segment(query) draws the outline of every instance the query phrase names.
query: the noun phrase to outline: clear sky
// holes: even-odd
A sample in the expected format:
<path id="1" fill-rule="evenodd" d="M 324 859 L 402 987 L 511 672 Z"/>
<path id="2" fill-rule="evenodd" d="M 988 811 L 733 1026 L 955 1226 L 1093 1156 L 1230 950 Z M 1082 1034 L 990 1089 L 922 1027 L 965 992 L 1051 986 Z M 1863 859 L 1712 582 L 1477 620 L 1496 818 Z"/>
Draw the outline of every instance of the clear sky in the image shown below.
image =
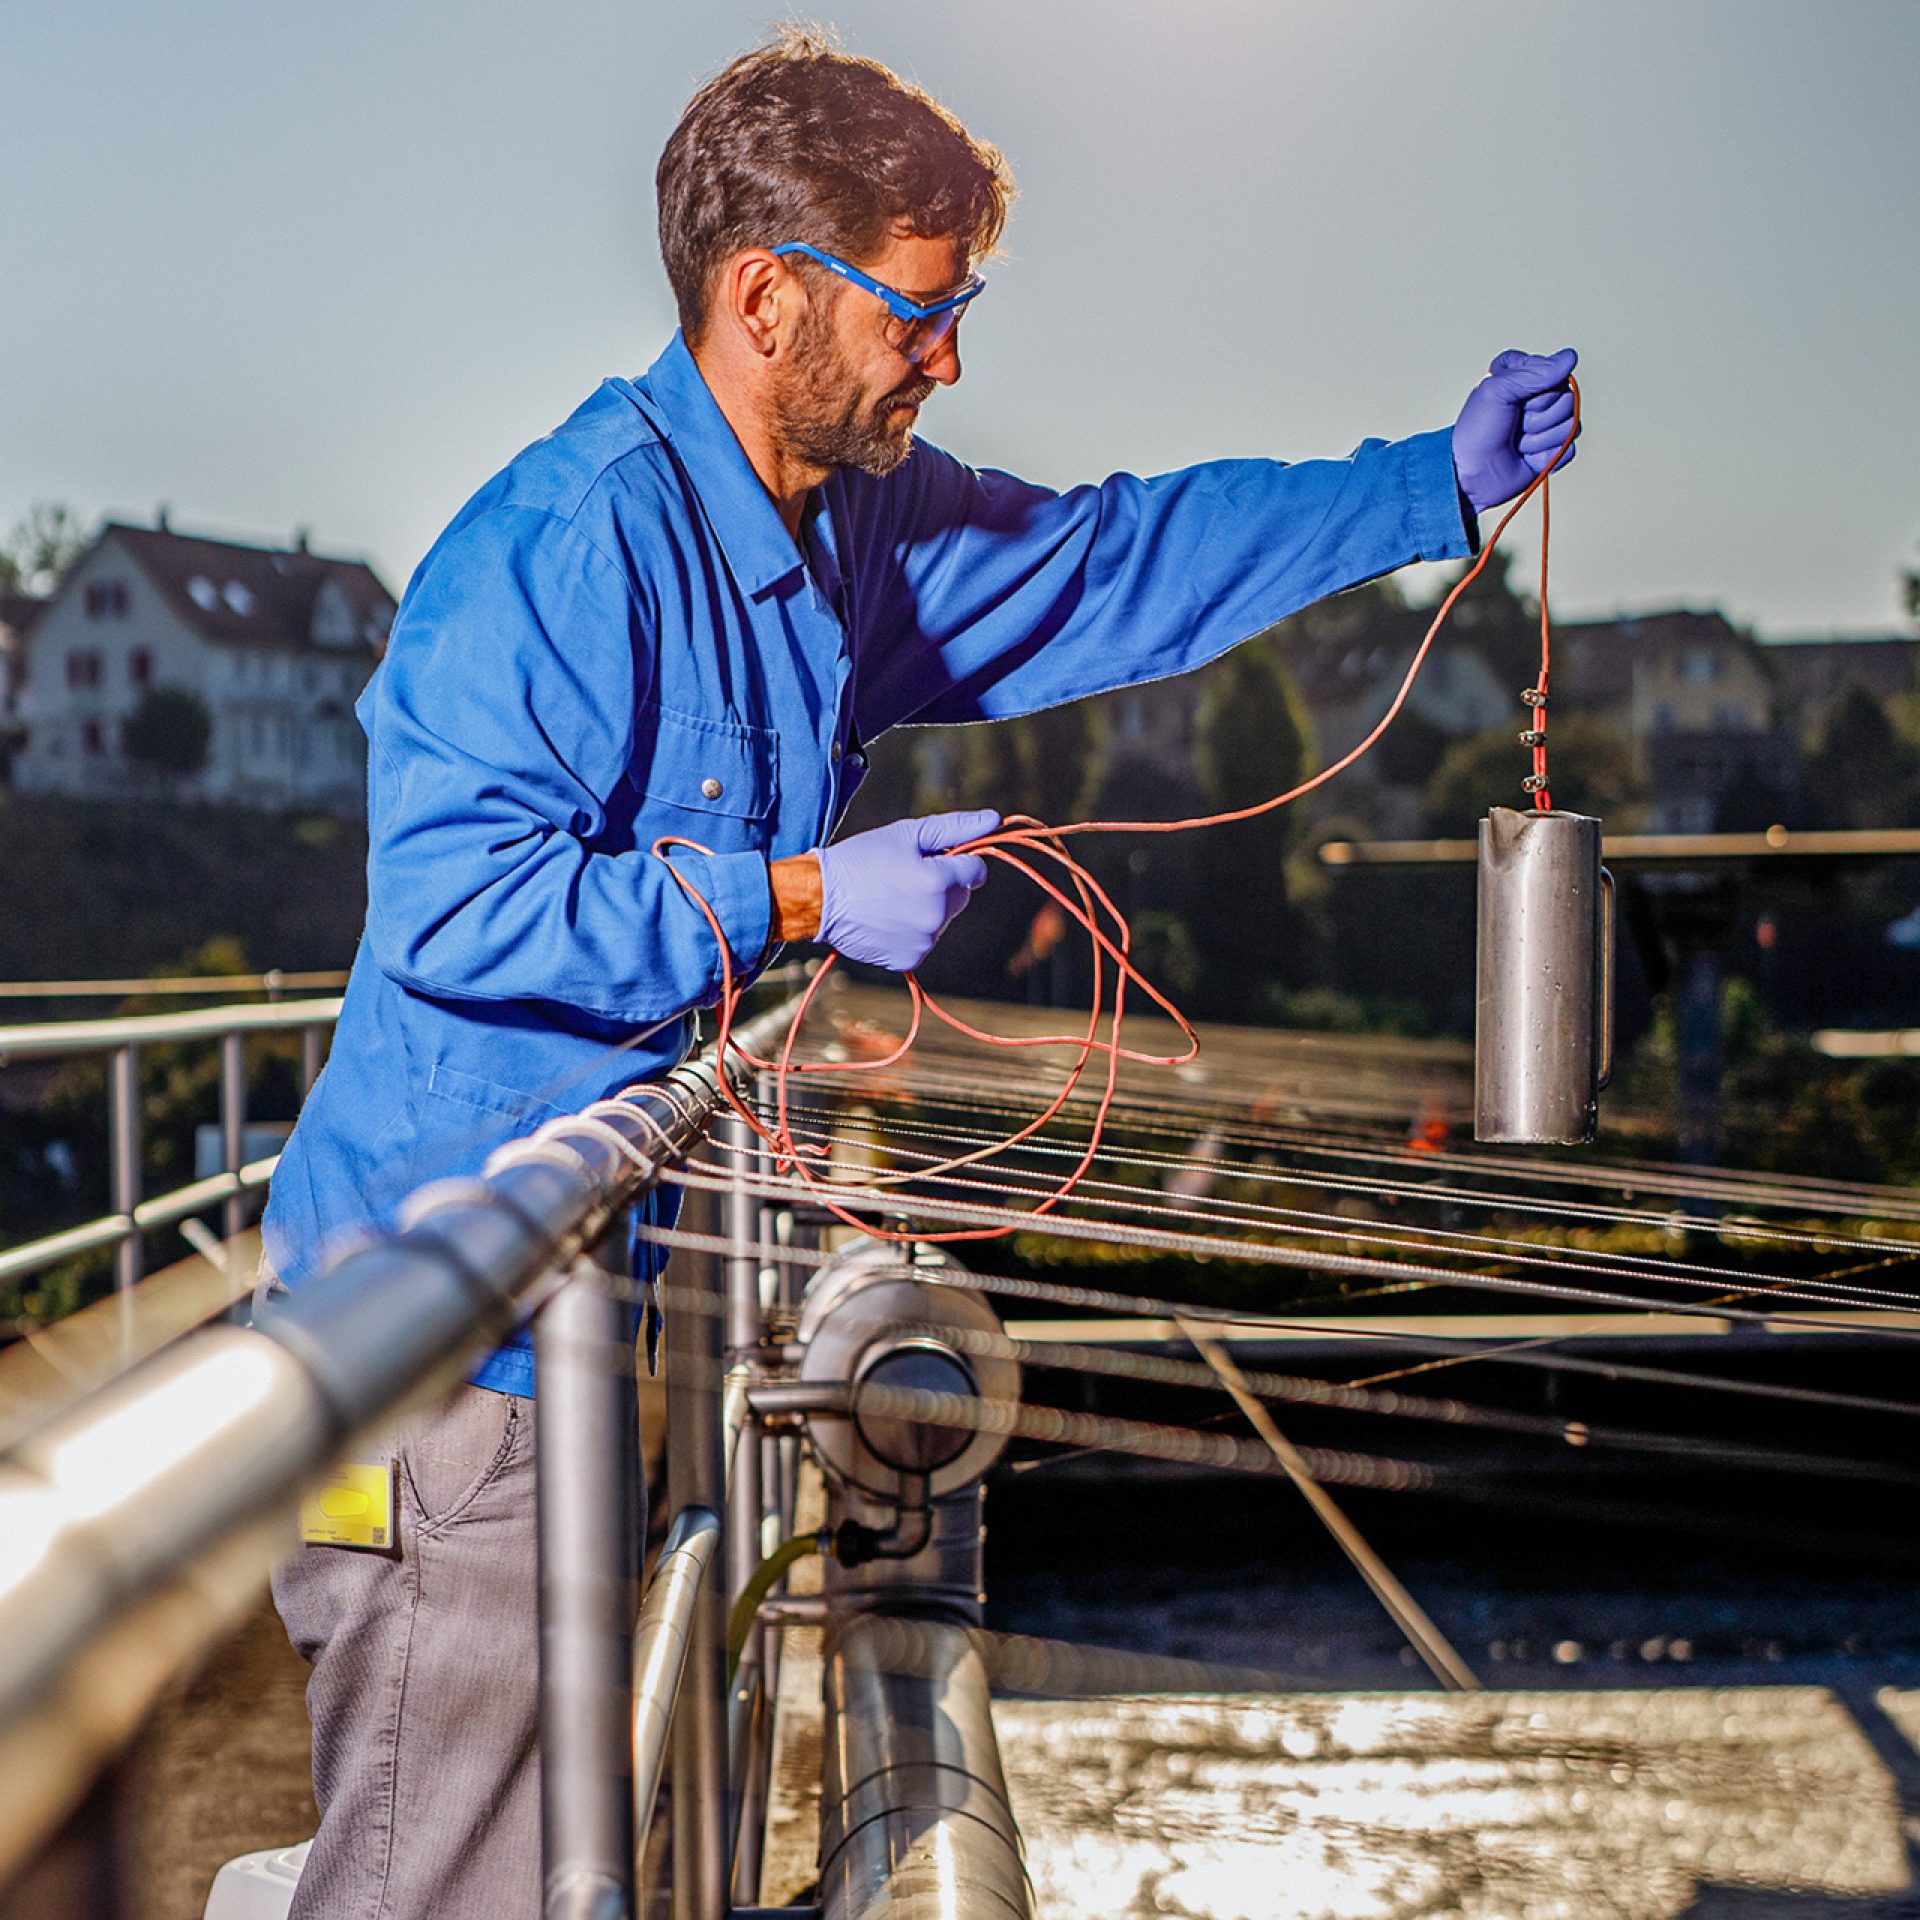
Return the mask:
<path id="1" fill-rule="evenodd" d="M 968 317 L 966 379 L 926 409 L 923 431 L 967 458 L 1057 483 L 1238 453 L 1306 457 L 1446 423 L 1501 346 L 1581 348 L 1590 427 L 1556 503 L 1555 606 L 1566 614 L 1714 603 L 1767 634 L 1897 629 L 1896 573 L 1920 558 L 1920 8 L 1910 0 L 1058 0 L 818 0 L 852 46 L 914 74 L 1009 154 L 1023 191 L 989 293 Z M 397 586 L 468 491 L 609 373 L 644 369 L 673 324 L 653 231 L 651 168 L 691 86 L 759 35 L 774 5 L 417 0 L 179 0 L 161 8 L 72 0 L 9 12 L 0 136 L 0 526 L 38 497 L 146 520 L 166 501 L 179 527 L 368 553 Z"/>

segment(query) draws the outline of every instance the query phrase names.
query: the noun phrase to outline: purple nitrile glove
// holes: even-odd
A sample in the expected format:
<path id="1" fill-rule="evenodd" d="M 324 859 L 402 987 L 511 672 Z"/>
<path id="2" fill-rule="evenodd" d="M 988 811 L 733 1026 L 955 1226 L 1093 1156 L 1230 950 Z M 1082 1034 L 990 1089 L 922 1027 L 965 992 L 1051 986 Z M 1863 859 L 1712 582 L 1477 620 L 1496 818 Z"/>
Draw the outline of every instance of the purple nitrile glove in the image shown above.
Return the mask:
<path id="1" fill-rule="evenodd" d="M 823 887 L 818 940 L 850 959 L 902 972 L 916 968 L 988 873 L 981 855 L 942 852 L 993 831 L 1001 824 L 998 812 L 983 809 L 904 819 L 817 850 Z"/>
<path id="2" fill-rule="evenodd" d="M 1537 474 L 1552 464 L 1573 418 L 1573 398 L 1567 383 L 1578 355 L 1569 347 L 1547 357 L 1506 349 L 1492 361 L 1488 375 L 1471 392 L 1452 431 L 1452 456 L 1460 491 L 1476 513 L 1501 505 L 1523 491 Z M 1557 471 L 1571 463 L 1578 448 L 1570 446 Z"/>

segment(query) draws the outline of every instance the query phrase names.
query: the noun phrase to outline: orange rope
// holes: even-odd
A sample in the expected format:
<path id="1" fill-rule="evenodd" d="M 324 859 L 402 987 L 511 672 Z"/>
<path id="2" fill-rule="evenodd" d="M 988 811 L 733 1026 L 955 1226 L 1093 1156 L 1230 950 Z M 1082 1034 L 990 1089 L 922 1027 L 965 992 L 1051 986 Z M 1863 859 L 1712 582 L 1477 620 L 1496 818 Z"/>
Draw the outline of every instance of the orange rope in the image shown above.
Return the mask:
<path id="1" fill-rule="evenodd" d="M 803 992 L 777 1058 L 761 1059 L 740 1044 L 732 1032 L 740 994 L 725 934 L 710 903 L 667 857 L 670 848 L 712 851 L 682 836 L 662 836 L 652 848 L 706 920 L 719 948 L 722 974 L 715 1056 L 721 1093 L 734 1112 L 771 1151 L 780 1170 L 792 1169 L 826 1212 L 876 1239 L 941 1243 L 999 1238 L 1016 1230 L 1006 1225 L 932 1233 L 895 1231 L 856 1215 L 831 1198 L 835 1184 L 808 1163 L 824 1158 L 826 1147 L 794 1139 L 788 1091 L 794 1075 L 872 1073 L 897 1064 L 913 1046 L 927 1015 L 986 1045 L 1000 1048 L 1067 1047 L 1078 1054 L 1058 1093 L 1032 1121 L 995 1144 L 915 1172 L 925 1180 L 1003 1153 L 1030 1137 L 1063 1110 L 1096 1054 L 1106 1063 L 1086 1148 L 1067 1177 L 1030 1211 L 1043 1216 L 1063 1202 L 1087 1174 L 1104 1137 L 1123 1060 L 1163 1067 L 1183 1065 L 1199 1054 L 1198 1036 L 1185 1016 L 1130 960 L 1131 932 L 1125 918 L 1091 872 L 1061 844 L 1068 835 L 1094 833 L 1170 833 L 1256 818 L 1293 802 L 1330 781 L 1371 749 L 1401 711 L 1442 626 L 1459 598 L 1484 569 L 1505 531 L 1536 491 L 1541 495 L 1541 667 L 1529 731 L 1544 737 L 1550 648 L 1547 596 L 1550 473 L 1566 456 L 1580 427 L 1579 384 L 1569 379 L 1575 409 L 1566 438 L 1552 460 L 1507 509 L 1471 567 L 1441 601 L 1387 710 L 1360 742 L 1325 768 L 1279 795 L 1240 809 L 1173 821 L 1087 821 L 1053 827 L 1025 815 L 1009 816 L 998 830 L 950 851 L 978 852 L 1023 874 L 1085 931 L 1092 947 L 1093 981 L 1087 1024 L 1083 1033 L 1015 1037 L 982 1031 L 941 1007 L 912 973 L 904 975 L 912 1014 L 900 1045 L 882 1058 L 857 1061 L 797 1060 L 794 1054 L 809 1011 L 839 957 L 830 952 Z M 1129 985 L 1136 987 L 1176 1025 L 1184 1050 L 1156 1055 L 1120 1042 Z M 774 1120 L 770 1127 L 742 1100 L 728 1072 L 728 1053 L 774 1078 Z M 1533 777 L 1526 783 L 1539 810 L 1550 810 L 1545 737 L 1532 742 Z M 1107 964 L 1113 968 L 1111 1007 L 1103 1008 Z M 1058 880 L 1042 869 L 1042 861 L 1058 868 Z"/>

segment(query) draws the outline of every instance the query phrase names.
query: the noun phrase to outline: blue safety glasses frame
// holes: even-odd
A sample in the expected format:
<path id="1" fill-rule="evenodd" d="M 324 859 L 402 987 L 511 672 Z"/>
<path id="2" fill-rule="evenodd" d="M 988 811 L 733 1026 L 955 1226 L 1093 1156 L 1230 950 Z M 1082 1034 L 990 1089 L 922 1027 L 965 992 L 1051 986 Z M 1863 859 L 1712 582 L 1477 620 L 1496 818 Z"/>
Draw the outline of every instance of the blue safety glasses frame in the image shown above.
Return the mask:
<path id="1" fill-rule="evenodd" d="M 886 332 L 887 344 L 917 365 L 951 336 L 966 306 L 983 291 L 986 283 L 979 274 L 971 274 L 959 291 L 929 305 L 919 304 L 835 256 L 806 242 L 790 241 L 768 249 L 774 256 L 803 255 L 882 301 L 891 317 Z"/>

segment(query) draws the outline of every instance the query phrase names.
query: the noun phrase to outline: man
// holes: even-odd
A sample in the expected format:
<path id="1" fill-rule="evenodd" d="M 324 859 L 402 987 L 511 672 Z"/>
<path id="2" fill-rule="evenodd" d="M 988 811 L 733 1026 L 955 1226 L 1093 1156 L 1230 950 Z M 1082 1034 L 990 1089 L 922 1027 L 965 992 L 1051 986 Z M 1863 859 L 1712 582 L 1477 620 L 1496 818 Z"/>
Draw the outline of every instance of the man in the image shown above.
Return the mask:
<path id="1" fill-rule="evenodd" d="M 1572 356 L 1503 355 L 1452 429 L 1305 465 L 1243 460 L 1057 493 L 966 466 L 913 437 L 920 407 L 960 375 L 957 328 L 1004 222 L 1012 185 L 998 154 L 888 71 L 795 30 L 730 65 L 696 95 L 667 145 L 658 173 L 661 241 L 683 328 L 643 378 L 612 380 L 478 492 L 416 571 L 360 715 L 370 738 L 370 911 L 332 1053 L 278 1169 L 265 1226 L 275 1284 L 301 1285 L 340 1233 L 386 1218 L 424 1180 L 474 1170 L 499 1143 L 678 1061 L 721 980 L 717 941 L 653 843 L 681 835 L 672 863 L 713 907 L 738 974 L 752 975 L 785 940 L 813 940 L 895 970 L 916 966 L 986 871 L 978 856 L 947 853 L 997 823 L 993 813 L 950 814 L 830 840 L 864 768 L 864 744 L 892 725 L 989 720 L 1192 668 L 1307 602 L 1417 559 L 1457 558 L 1474 546 L 1473 514 L 1520 492 L 1566 435 Z M 337 1920 L 533 1914 L 539 1909 L 531 1357 L 524 1341 L 497 1354 L 400 1452 L 399 1557 L 308 1547 L 275 1580 L 282 1617 L 309 1660 L 321 1823 L 294 1913 Z"/>

